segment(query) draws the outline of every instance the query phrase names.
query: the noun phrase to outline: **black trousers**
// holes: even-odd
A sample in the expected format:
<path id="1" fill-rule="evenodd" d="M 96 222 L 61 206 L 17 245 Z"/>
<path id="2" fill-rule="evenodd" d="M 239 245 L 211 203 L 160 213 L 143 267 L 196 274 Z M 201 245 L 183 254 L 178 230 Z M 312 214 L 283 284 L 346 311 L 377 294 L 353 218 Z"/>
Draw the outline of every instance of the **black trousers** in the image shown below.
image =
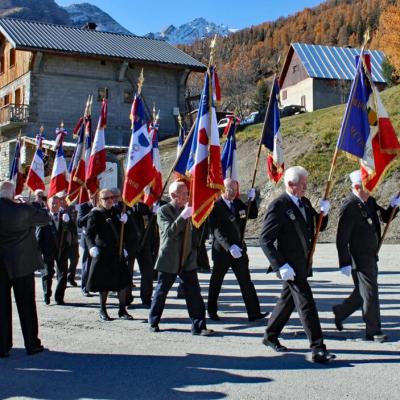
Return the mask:
<path id="1" fill-rule="evenodd" d="M 210 264 L 205 243 L 207 239 L 206 235 L 204 233 L 201 238 L 201 241 L 199 245 L 197 256 L 197 265 L 199 269 L 210 271 Z"/>
<path id="2" fill-rule="evenodd" d="M 35 282 L 33 273 L 26 276 L 10 280 L 6 270 L 0 267 L 0 354 L 4 354 L 10 351 L 12 347 L 12 311 L 11 288 L 13 288 L 14 296 L 19 316 L 22 331 L 24 339 L 24 345 L 27 350 L 31 350 L 39 346 L 41 343 L 38 337 L 38 322 L 35 298 Z"/>
<path id="3" fill-rule="evenodd" d="M 68 260 L 69 258 L 69 264 L 67 276 L 67 279 L 73 281 L 75 280 L 76 271 L 79 260 L 79 244 L 78 243 L 70 245 Z"/>
<path id="4" fill-rule="evenodd" d="M 342 321 L 344 320 L 357 310 L 361 308 L 362 310 L 363 319 L 366 325 L 366 334 L 371 336 L 381 332 L 381 322 L 377 279 L 378 273 L 376 262 L 367 269 L 363 270 L 353 270 L 352 275 L 355 287 L 350 296 L 341 304 L 334 306 L 336 318 Z"/>
<path id="5" fill-rule="evenodd" d="M 319 318 L 312 292 L 308 282 L 306 279 L 296 281 L 284 281 L 280 297 L 269 318 L 267 327 L 264 335 L 265 339 L 273 341 L 277 339 L 290 317 L 295 308 L 296 309 L 305 332 L 309 340 L 311 349 L 314 351 L 325 349 L 321 327 Z"/>
<path id="6" fill-rule="evenodd" d="M 83 292 L 87 292 L 87 283 L 90 269 L 91 261 L 91 257 L 89 253 L 89 250 L 86 244 L 84 245 L 81 264 L 81 288 Z"/>
<path id="7" fill-rule="evenodd" d="M 63 301 L 67 284 L 68 260 L 68 250 L 62 252 L 59 260 L 45 260 L 44 267 L 41 272 L 43 291 L 44 298 L 50 299 L 52 292 L 52 280 L 56 271 L 57 283 L 56 288 L 54 296 L 56 302 Z"/>
<path id="8" fill-rule="evenodd" d="M 235 259 L 229 254 L 213 253 L 213 268 L 210 280 L 208 299 L 208 312 L 211 314 L 217 313 L 218 309 L 217 301 L 219 296 L 224 278 L 229 268 L 231 267 L 238 281 L 249 319 L 260 314 L 260 306 L 258 297 L 254 285 L 251 280 L 249 269 L 249 260 L 247 254 L 244 252 L 241 258 Z"/>
<path id="9" fill-rule="evenodd" d="M 146 304 L 150 303 L 153 291 L 153 282 L 154 260 L 150 245 L 146 243 L 143 247 L 140 252 L 136 257 L 141 275 L 140 290 L 140 296 L 142 303 Z"/>
<path id="10" fill-rule="evenodd" d="M 206 328 L 205 311 L 205 307 L 201 292 L 196 270 L 182 272 L 179 276 L 183 282 L 185 293 L 185 298 L 189 316 L 192 322 L 192 330 L 199 331 Z M 149 322 L 151 326 L 155 326 L 159 324 L 164 309 L 167 296 L 178 275 L 164 272 L 159 272 L 157 285 L 155 289 L 149 315 Z"/>

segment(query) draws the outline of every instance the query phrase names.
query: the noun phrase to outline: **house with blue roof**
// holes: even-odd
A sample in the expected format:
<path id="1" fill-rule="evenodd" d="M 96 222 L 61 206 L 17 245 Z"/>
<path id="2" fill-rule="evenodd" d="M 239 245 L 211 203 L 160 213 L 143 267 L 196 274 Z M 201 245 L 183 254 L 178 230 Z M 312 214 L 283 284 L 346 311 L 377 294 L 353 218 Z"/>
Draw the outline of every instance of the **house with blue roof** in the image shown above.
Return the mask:
<path id="1" fill-rule="evenodd" d="M 356 58 L 360 53 L 360 49 L 297 43 L 292 43 L 289 50 L 280 75 L 280 98 L 282 106 L 295 105 L 303 105 L 307 111 L 312 111 L 344 103 L 347 101 L 352 81 L 355 75 L 356 65 Z M 365 52 L 370 55 L 372 74 L 372 79 L 379 90 L 383 90 L 387 84 L 383 76 L 382 65 L 385 56 L 382 51 L 374 50 L 369 50 Z"/>

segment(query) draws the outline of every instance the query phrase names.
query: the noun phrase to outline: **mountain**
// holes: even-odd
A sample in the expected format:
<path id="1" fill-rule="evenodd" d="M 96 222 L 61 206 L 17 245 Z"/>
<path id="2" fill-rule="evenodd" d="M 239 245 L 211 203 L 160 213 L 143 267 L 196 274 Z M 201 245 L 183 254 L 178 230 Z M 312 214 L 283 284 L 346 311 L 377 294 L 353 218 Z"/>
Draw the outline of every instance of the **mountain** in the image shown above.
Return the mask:
<path id="1" fill-rule="evenodd" d="M 71 25 L 78 27 L 82 27 L 89 22 L 93 22 L 97 24 L 97 30 L 117 33 L 126 34 L 131 34 L 131 32 L 126 29 L 117 22 L 109 15 L 97 7 L 88 3 L 82 3 L 78 4 L 73 4 L 63 8 L 69 15 L 71 21 Z"/>
<path id="2" fill-rule="evenodd" d="M 99 8 L 88 3 L 76 4 L 71 5 L 64 8 L 60 6 L 53 0 L 0 0 L 0 17 L 5 17 L 25 19 L 57 24 L 80 27 L 84 25 L 88 22 L 93 22 L 97 24 L 97 30 L 111 32 L 127 34 L 131 34 L 131 32 L 124 28 L 106 13 Z"/>
<path id="3" fill-rule="evenodd" d="M 146 36 L 151 38 L 162 39 L 174 44 L 191 44 L 197 40 L 213 36 L 216 34 L 219 36 L 226 36 L 237 30 L 229 28 L 224 25 L 220 25 L 207 21 L 203 18 L 196 18 L 194 20 L 179 26 L 178 28 L 173 25 L 169 25 L 160 32 L 152 33 L 148 33 Z"/>
<path id="4" fill-rule="evenodd" d="M 2 0 L 0 3 L 0 17 L 6 17 L 33 20 L 58 24 L 67 25 L 71 22 L 68 13 L 61 7 L 56 4 L 54 0 Z"/>

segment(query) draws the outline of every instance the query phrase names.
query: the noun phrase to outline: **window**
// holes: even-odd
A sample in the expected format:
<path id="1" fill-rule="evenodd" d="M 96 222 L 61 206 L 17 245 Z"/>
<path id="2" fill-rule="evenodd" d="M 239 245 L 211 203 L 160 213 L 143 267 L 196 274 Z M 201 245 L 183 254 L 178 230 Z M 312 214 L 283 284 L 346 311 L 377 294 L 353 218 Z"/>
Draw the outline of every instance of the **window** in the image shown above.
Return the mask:
<path id="1" fill-rule="evenodd" d="M 101 102 L 104 99 L 109 99 L 109 89 L 107 88 L 99 88 L 98 91 L 98 96 L 97 101 Z"/>
<path id="2" fill-rule="evenodd" d="M 15 64 L 15 54 L 16 56 L 15 49 L 13 48 L 11 48 L 9 52 L 9 56 L 10 60 L 9 67 L 12 68 Z"/>
<path id="3" fill-rule="evenodd" d="M 292 69 L 292 73 L 294 74 L 299 70 L 299 66 L 297 65 L 293 65 Z"/>
<path id="4" fill-rule="evenodd" d="M 125 89 L 124 92 L 124 103 L 129 103 L 130 105 L 133 101 L 133 90 L 131 89 Z"/>
<path id="5" fill-rule="evenodd" d="M 106 65 L 106 61 L 105 60 L 101 60 L 100 63 L 103 67 L 104 66 Z"/>
<path id="6" fill-rule="evenodd" d="M 5 95 L 4 98 L 4 105 L 6 105 L 10 104 L 11 100 L 11 96 L 9 93 Z"/>
<path id="7" fill-rule="evenodd" d="M 283 90 L 282 93 L 282 100 L 286 100 L 287 98 L 287 90 Z"/>
<path id="8" fill-rule="evenodd" d="M 19 88 L 15 90 L 14 97 L 14 102 L 16 105 L 20 105 L 23 104 L 23 93 L 21 88 Z"/>
<path id="9" fill-rule="evenodd" d="M 301 105 L 305 107 L 306 107 L 306 97 L 307 96 L 303 95 L 301 97 Z"/>

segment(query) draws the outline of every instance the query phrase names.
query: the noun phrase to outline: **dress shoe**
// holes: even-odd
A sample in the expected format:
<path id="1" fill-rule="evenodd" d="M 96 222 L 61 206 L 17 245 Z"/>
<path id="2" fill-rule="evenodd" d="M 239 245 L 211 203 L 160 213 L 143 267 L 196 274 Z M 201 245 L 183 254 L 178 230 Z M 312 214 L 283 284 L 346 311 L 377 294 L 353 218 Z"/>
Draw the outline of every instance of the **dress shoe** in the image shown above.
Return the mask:
<path id="1" fill-rule="evenodd" d="M 209 313 L 209 319 L 215 321 L 221 321 L 221 319 L 217 313 Z"/>
<path id="2" fill-rule="evenodd" d="M 72 279 L 69 279 L 68 282 L 72 287 L 77 287 L 78 285 L 76 281 Z"/>
<path id="3" fill-rule="evenodd" d="M 197 336 L 210 336 L 214 334 L 216 332 L 212 330 L 204 328 L 205 329 L 197 330 L 191 330 L 191 334 Z"/>
<path id="4" fill-rule="evenodd" d="M 337 314 L 335 310 L 336 310 L 336 306 L 333 306 L 332 309 L 334 316 L 334 321 L 336 328 L 338 331 L 342 331 L 343 329 L 343 324 L 341 320 L 337 317 Z"/>
<path id="5" fill-rule="evenodd" d="M 33 355 L 44 351 L 45 349 L 43 345 L 40 345 L 36 347 L 31 349 L 27 349 L 27 354 L 29 355 Z"/>
<path id="6" fill-rule="evenodd" d="M 93 297 L 93 295 L 89 292 L 85 290 L 82 290 L 82 295 L 85 297 Z"/>
<path id="7" fill-rule="evenodd" d="M 133 320 L 133 317 L 125 310 L 120 310 L 118 313 L 119 318 L 125 320 Z"/>
<path id="8" fill-rule="evenodd" d="M 326 350 L 318 350 L 320 351 L 313 352 L 312 355 L 312 362 L 316 363 L 320 363 L 323 364 L 328 362 L 336 358 L 336 355 L 330 353 Z"/>
<path id="9" fill-rule="evenodd" d="M 153 326 L 149 325 L 151 326 L 149 328 L 150 332 L 157 333 L 155 332 L 160 332 L 160 329 L 158 325 Z"/>
<path id="10" fill-rule="evenodd" d="M 373 335 L 366 335 L 366 340 L 368 341 L 372 341 L 376 342 L 381 343 L 388 341 L 388 336 L 382 333 L 383 332 L 379 332 Z"/>
<path id="11" fill-rule="evenodd" d="M 146 302 L 142 302 L 142 306 L 145 308 L 149 309 L 151 306 L 151 301 L 144 301 Z"/>
<path id="12" fill-rule="evenodd" d="M 253 322 L 257 320 L 263 319 L 270 313 L 266 312 L 264 313 L 260 313 L 257 315 L 247 317 L 249 318 L 247 319 L 251 322 Z"/>
<path id="13" fill-rule="evenodd" d="M 100 310 L 99 316 L 101 320 L 106 321 L 112 321 L 112 320 L 109 316 L 106 310 Z"/>
<path id="14" fill-rule="evenodd" d="M 278 339 L 274 340 L 269 340 L 264 338 L 262 342 L 265 346 L 272 348 L 274 351 L 279 352 L 286 352 L 288 349 L 280 343 Z"/>
<path id="15" fill-rule="evenodd" d="M 49 305 L 50 303 L 50 297 L 48 296 L 44 296 L 44 299 L 43 300 L 46 305 Z"/>

